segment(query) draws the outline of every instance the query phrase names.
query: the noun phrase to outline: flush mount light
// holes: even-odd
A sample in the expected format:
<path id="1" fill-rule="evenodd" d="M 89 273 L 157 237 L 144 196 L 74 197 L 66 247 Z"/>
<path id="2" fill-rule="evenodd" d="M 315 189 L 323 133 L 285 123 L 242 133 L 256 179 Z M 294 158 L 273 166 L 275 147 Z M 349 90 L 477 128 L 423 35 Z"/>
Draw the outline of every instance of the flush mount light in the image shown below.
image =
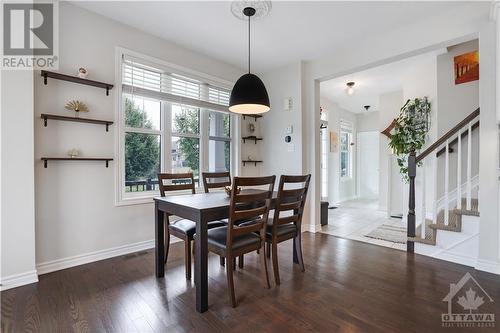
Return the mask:
<path id="1" fill-rule="evenodd" d="M 240 77 L 235 84 L 231 92 L 229 104 L 229 111 L 240 114 L 259 114 L 267 112 L 270 110 L 270 105 L 268 93 L 263 83 L 259 77 L 251 73 L 250 68 L 250 18 L 256 14 L 256 8 L 249 6 L 242 10 L 243 15 L 248 18 L 248 72 Z"/>
<path id="2" fill-rule="evenodd" d="M 349 95 L 353 95 L 354 93 L 354 88 L 353 88 L 355 84 L 355 82 L 347 82 L 346 86 L 347 84 L 346 93 Z"/>
<path id="3" fill-rule="evenodd" d="M 369 110 L 371 106 L 369 105 L 365 105 L 364 107 L 366 111 L 370 111 Z"/>

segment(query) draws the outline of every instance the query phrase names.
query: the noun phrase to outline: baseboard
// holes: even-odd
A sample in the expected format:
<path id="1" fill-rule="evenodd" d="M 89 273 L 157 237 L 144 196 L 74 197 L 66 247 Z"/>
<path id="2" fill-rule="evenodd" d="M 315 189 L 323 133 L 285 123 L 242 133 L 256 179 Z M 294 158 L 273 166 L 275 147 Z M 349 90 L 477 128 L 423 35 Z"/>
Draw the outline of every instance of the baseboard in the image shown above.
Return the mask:
<path id="1" fill-rule="evenodd" d="M 321 230 L 321 225 L 319 224 L 312 225 L 310 224 L 302 224 L 302 232 L 308 232 L 315 233 Z"/>
<path id="2" fill-rule="evenodd" d="M 33 270 L 34 271 L 29 271 L 24 273 L 12 275 L 1 278 L 0 285 L 0 290 L 3 291 L 9 289 L 18 287 L 29 284 L 38 282 L 38 278 L 37 271 Z"/>
<path id="3" fill-rule="evenodd" d="M 92 252 L 75 256 L 45 262 L 37 264 L 37 271 L 39 275 L 48 273 L 68 268 L 93 262 L 127 254 L 154 248 L 155 244 L 155 240 L 149 240 L 116 247 Z"/>
<path id="4" fill-rule="evenodd" d="M 483 259 L 478 259 L 475 265 L 475 269 L 495 274 L 500 275 L 500 263 L 496 261 L 485 260 Z"/>

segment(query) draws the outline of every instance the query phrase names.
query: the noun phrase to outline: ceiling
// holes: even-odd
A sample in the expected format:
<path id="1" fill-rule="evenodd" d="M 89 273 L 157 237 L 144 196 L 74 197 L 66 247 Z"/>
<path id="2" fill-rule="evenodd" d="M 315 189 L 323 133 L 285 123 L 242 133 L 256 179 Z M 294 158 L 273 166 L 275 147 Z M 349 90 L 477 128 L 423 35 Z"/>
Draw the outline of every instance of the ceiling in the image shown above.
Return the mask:
<path id="1" fill-rule="evenodd" d="M 337 104 L 341 107 L 353 113 L 366 113 L 364 105 L 370 105 L 369 112 L 378 111 L 379 101 L 379 96 L 382 94 L 402 90 L 405 77 L 408 77 L 407 73 L 412 71 L 415 68 L 429 68 L 424 66 L 431 66 L 432 61 L 436 61 L 437 55 L 445 53 L 447 49 L 438 49 L 438 50 L 377 67 L 347 75 L 320 83 L 320 95 Z M 346 82 L 355 82 L 353 95 L 346 94 Z"/>
<path id="2" fill-rule="evenodd" d="M 324 57 L 335 52 L 341 45 L 363 38 L 368 34 L 384 33 L 399 26 L 407 24 L 410 16 L 412 22 L 430 15 L 437 15 L 461 4 L 456 2 L 350 2 L 274 1 L 269 16 L 255 20 L 252 26 L 252 62 L 254 71 L 260 72 L 302 60 L 310 60 Z M 231 1 L 188 1 L 184 2 L 176 1 L 149 2 L 143 1 L 87 1 L 74 3 L 79 6 L 175 43 L 192 50 L 241 68 L 245 67 L 247 56 L 247 23 L 232 16 L 230 9 Z"/>

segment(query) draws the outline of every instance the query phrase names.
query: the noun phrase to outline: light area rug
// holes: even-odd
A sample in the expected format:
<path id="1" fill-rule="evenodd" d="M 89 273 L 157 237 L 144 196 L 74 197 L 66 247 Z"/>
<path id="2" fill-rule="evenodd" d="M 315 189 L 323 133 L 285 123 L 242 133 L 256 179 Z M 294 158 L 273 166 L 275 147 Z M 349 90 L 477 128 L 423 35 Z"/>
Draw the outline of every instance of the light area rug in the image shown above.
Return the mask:
<path id="1" fill-rule="evenodd" d="M 405 227 L 395 226 L 384 224 L 381 225 L 364 236 L 371 238 L 383 240 L 402 244 L 406 244 L 407 238 L 407 230 Z"/>

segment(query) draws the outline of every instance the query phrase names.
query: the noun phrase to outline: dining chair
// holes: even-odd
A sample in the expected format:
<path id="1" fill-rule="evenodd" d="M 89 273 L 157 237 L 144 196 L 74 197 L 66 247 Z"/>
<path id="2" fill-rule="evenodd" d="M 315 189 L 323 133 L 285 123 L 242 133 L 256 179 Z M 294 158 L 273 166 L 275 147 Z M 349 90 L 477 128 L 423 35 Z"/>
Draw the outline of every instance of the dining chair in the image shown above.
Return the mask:
<path id="1" fill-rule="evenodd" d="M 165 265 L 167 261 L 169 251 L 170 239 L 170 235 L 172 235 L 183 240 L 185 249 L 185 263 L 186 279 L 191 279 L 191 241 L 193 241 L 196 228 L 196 223 L 186 219 L 179 219 L 175 221 L 170 221 L 170 215 L 166 215 L 165 222 L 167 226 L 165 229 Z M 161 197 L 165 197 L 166 192 L 172 192 L 177 191 L 190 190 L 190 194 L 196 194 L 193 173 L 160 173 L 158 176 L 159 189 Z M 225 224 L 219 221 L 208 222 L 208 228 L 213 228 L 223 226 Z"/>
<path id="2" fill-rule="evenodd" d="M 277 197 L 273 217 L 268 219 L 266 231 L 266 253 L 269 258 L 272 249 L 272 257 L 273 271 L 276 285 L 280 284 L 278 257 L 278 244 L 285 241 L 293 238 L 295 250 L 300 267 L 303 273 L 305 270 L 302 253 L 301 238 L 301 226 L 305 203 L 309 186 L 311 175 L 308 175 L 299 175 L 297 176 L 283 175 L 280 178 Z M 290 188 L 287 189 L 288 184 Z"/>
<path id="3" fill-rule="evenodd" d="M 202 175 L 203 182 L 205 193 L 209 193 L 209 189 L 223 189 L 227 186 L 231 186 L 231 179 L 230 172 L 203 172 Z"/>
<path id="4" fill-rule="evenodd" d="M 266 234 L 265 233 L 266 224 L 268 219 L 270 206 L 275 182 L 275 176 L 270 176 L 266 177 L 235 177 L 233 182 L 234 188 L 242 187 L 254 189 L 242 189 L 240 193 L 233 190 L 231 194 L 230 207 L 228 225 L 208 230 L 208 250 L 226 258 L 227 263 L 232 263 L 234 258 L 244 254 L 259 250 L 261 265 L 262 276 L 266 288 L 270 288 L 267 266 L 264 248 Z M 234 267 L 230 264 L 226 264 L 227 281 L 231 306 L 236 307 L 236 300 L 234 288 L 233 273 Z M 252 223 L 248 225 L 239 225 L 235 222 L 250 218 L 252 219 Z M 255 187 L 264 187 L 267 189 L 255 189 Z"/>

